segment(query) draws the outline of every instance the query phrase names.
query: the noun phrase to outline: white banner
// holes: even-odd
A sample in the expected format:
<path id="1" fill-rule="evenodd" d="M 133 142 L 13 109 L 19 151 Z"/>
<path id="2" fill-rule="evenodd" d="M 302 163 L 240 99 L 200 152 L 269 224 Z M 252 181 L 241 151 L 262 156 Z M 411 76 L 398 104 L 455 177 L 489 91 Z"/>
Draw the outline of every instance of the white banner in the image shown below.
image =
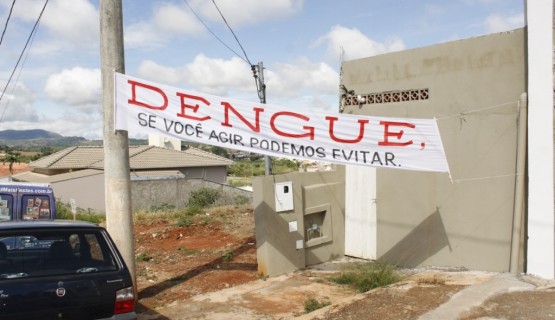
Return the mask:
<path id="1" fill-rule="evenodd" d="M 189 91 L 116 73 L 115 78 L 116 93 L 115 124 L 116 130 L 124 130 L 134 133 L 152 133 L 207 144 L 277 157 L 297 158 L 346 164 L 364 165 L 377 167 L 442 172 L 449 172 L 436 121 L 429 119 L 410 119 L 341 114 L 302 110 L 275 105 L 249 102 Z"/>

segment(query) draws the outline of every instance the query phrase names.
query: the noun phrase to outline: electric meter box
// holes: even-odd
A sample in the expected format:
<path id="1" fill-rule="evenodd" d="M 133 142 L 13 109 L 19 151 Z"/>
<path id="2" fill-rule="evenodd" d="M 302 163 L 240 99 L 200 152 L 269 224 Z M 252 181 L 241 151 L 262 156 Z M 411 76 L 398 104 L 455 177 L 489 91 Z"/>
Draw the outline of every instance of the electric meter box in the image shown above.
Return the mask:
<path id="1" fill-rule="evenodd" d="M 294 209 L 293 200 L 293 193 L 292 182 L 283 182 L 275 184 L 275 208 L 276 212 L 290 211 Z"/>

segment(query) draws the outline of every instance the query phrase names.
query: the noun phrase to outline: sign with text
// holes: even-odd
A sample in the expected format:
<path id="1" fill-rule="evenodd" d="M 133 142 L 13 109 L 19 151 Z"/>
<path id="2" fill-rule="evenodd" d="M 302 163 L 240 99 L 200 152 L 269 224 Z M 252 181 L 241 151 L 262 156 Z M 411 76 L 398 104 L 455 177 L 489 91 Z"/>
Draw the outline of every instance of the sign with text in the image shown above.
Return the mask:
<path id="1" fill-rule="evenodd" d="M 309 111 L 269 104 L 263 104 L 243 101 L 185 90 L 117 73 L 115 77 L 116 103 L 115 108 L 115 129 L 137 133 L 153 133 L 195 142 L 272 156 L 389 168 L 442 172 L 448 172 L 448 167 L 436 122 L 430 119 L 411 119 L 354 115 Z"/>

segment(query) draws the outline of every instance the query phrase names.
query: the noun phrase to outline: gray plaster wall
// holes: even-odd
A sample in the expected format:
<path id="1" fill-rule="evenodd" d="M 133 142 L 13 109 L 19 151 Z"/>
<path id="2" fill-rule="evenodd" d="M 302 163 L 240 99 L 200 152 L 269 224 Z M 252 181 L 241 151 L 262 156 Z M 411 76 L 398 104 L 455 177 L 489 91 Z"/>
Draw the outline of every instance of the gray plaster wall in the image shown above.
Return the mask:
<path id="1" fill-rule="evenodd" d="M 55 193 L 55 197 L 64 203 L 69 204 L 71 199 L 75 200 L 78 207 L 86 210 L 90 209 L 96 212 L 105 212 L 104 187 L 104 174 L 100 170 L 98 174 L 85 177 L 81 177 L 76 179 L 70 179 L 62 181 L 53 182 L 52 187 Z"/>
<path id="2" fill-rule="evenodd" d="M 344 192 L 344 167 L 338 165 L 334 171 L 306 173 L 293 173 L 264 177 L 256 177 L 253 182 L 253 203 L 255 210 L 255 224 L 258 268 L 260 273 L 269 276 L 275 276 L 301 269 L 307 266 L 331 260 L 344 256 L 344 233 L 345 223 L 344 206 L 345 199 Z M 276 212 L 275 185 L 282 182 L 292 182 L 292 189 L 294 206 L 292 210 L 281 212 Z M 323 236 L 309 241 L 306 230 L 312 221 L 322 225 Z M 296 223 L 297 231 L 290 231 L 290 222 Z M 297 241 L 300 241 L 301 248 L 297 249 Z M 325 217 L 323 221 L 318 221 L 320 217 Z"/>
<path id="3" fill-rule="evenodd" d="M 190 167 L 181 169 L 180 172 L 188 179 L 203 179 L 208 181 L 212 181 L 218 183 L 225 184 L 227 181 L 227 166 L 216 166 L 214 167 Z"/>
<path id="4" fill-rule="evenodd" d="M 239 203 L 252 203 L 252 192 L 228 186 L 224 184 L 198 179 L 190 179 L 175 177 L 155 178 L 154 177 L 131 181 L 132 210 L 148 210 L 152 208 L 170 204 L 176 208 L 184 208 L 188 203 L 189 193 L 194 190 L 205 187 L 220 190 L 221 196 L 216 205 L 225 205 Z M 75 199 L 79 208 L 86 209 L 90 209 L 98 213 L 105 213 L 104 173 L 96 175 L 52 183 L 55 195 L 59 200 L 65 203 L 69 203 L 71 198 Z"/>
<path id="5" fill-rule="evenodd" d="M 513 230 L 513 220 L 522 219 L 522 213 L 513 211 L 515 195 L 518 102 L 521 94 L 525 92 L 525 37 L 524 28 L 513 31 L 344 62 L 342 66 L 342 84 L 361 95 L 398 91 L 427 89 L 430 98 L 423 100 L 355 105 L 346 105 L 344 113 L 413 118 L 436 118 L 452 176 L 446 174 L 384 169 L 377 169 L 377 256 L 380 260 L 410 267 L 429 265 L 462 267 L 493 271 L 509 271 L 511 256 L 511 243 L 516 235 L 522 235 L 523 229 Z M 519 268 L 523 269 L 523 261 L 519 261 Z"/>
<path id="6" fill-rule="evenodd" d="M 162 179 L 151 179 L 133 180 L 131 183 L 132 204 L 133 210 L 148 210 L 153 207 L 164 205 L 171 205 L 177 208 L 182 208 L 188 205 L 190 191 L 206 188 L 219 190 L 222 196 L 217 201 L 216 205 L 227 205 L 234 204 L 238 202 L 247 203 L 252 203 L 252 192 L 237 188 L 231 187 L 227 185 L 200 179 L 172 178 L 166 178 Z"/>

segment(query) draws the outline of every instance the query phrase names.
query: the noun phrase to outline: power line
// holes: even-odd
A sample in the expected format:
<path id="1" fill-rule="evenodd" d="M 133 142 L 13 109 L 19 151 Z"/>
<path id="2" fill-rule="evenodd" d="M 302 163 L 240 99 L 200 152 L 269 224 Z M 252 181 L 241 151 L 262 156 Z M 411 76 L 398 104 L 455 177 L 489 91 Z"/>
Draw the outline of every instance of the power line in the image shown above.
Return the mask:
<path id="1" fill-rule="evenodd" d="M 29 55 L 30 50 L 27 50 L 25 57 L 22 64 L 21 63 L 21 68 L 19 68 L 19 70 L 15 83 L 12 87 L 11 93 L 13 97 L 13 95 L 14 93 L 18 82 L 23 70 L 23 68 L 26 62 Z M 5 108 L 1 116 L 0 117 L 0 122 L 1 122 L 8 107 L 9 107 L 11 100 L 8 100 L 6 104 Z M 34 32 L 32 37 L 31 44 L 31 46 L 36 36 L 36 32 Z"/>
<path id="2" fill-rule="evenodd" d="M 218 41 L 232 52 L 238 57 L 250 65 L 250 62 L 241 56 L 224 42 L 216 35 L 200 17 L 196 12 L 189 4 L 186 0 L 184 0 L 185 3 L 201 23 Z"/>
<path id="3" fill-rule="evenodd" d="M 13 70 L 0 96 L 0 103 L 11 81 L 24 54 L 29 43 L 33 36 L 33 35 L 36 31 L 38 25 L 47 5 L 49 0 L 46 0 L 46 1 L 41 11 L 39 16 L 36 21 L 30 34 L 23 49 Z M 0 117 L 0 122 L 2 121 L 5 114 L 7 110 L 7 104 L 2 113 Z"/>
<path id="4" fill-rule="evenodd" d="M 265 84 L 261 83 L 258 74 L 262 72 L 259 70 L 260 66 L 252 64 L 247 55 L 246 52 L 237 37 L 233 30 L 228 23 L 223 14 L 217 5 L 214 0 L 212 1 L 224 22 L 233 35 L 235 39 L 240 47 L 245 57 L 244 58 L 241 56 L 229 46 L 220 39 L 207 25 L 200 17 L 196 12 L 189 4 L 186 0 L 184 0 L 185 3 L 193 13 L 196 17 L 211 34 L 221 43 L 238 57 L 250 65 L 254 77 L 258 95 L 261 100 L 265 100 L 265 96 L 262 92 L 265 88 Z"/>
<path id="5" fill-rule="evenodd" d="M 212 0 L 213 3 L 219 13 L 226 25 L 233 35 L 242 51 L 247 61 L 251 66 L 253 65 L 250 61 L 244 49 L 233 30 L 230 26 L 220 10 L 215 1 L 216 0 Z"/>
<path id="6" fill-rule="evenodd" d="M 10 19 L 12 13 L 16 0 L 13 0 L 9 13 L 9 14 L 6 21 L 2 35 L 0 39 L 0 46 L 2 42 L 6 31 L 7 29 L 8 23 Z"/>

